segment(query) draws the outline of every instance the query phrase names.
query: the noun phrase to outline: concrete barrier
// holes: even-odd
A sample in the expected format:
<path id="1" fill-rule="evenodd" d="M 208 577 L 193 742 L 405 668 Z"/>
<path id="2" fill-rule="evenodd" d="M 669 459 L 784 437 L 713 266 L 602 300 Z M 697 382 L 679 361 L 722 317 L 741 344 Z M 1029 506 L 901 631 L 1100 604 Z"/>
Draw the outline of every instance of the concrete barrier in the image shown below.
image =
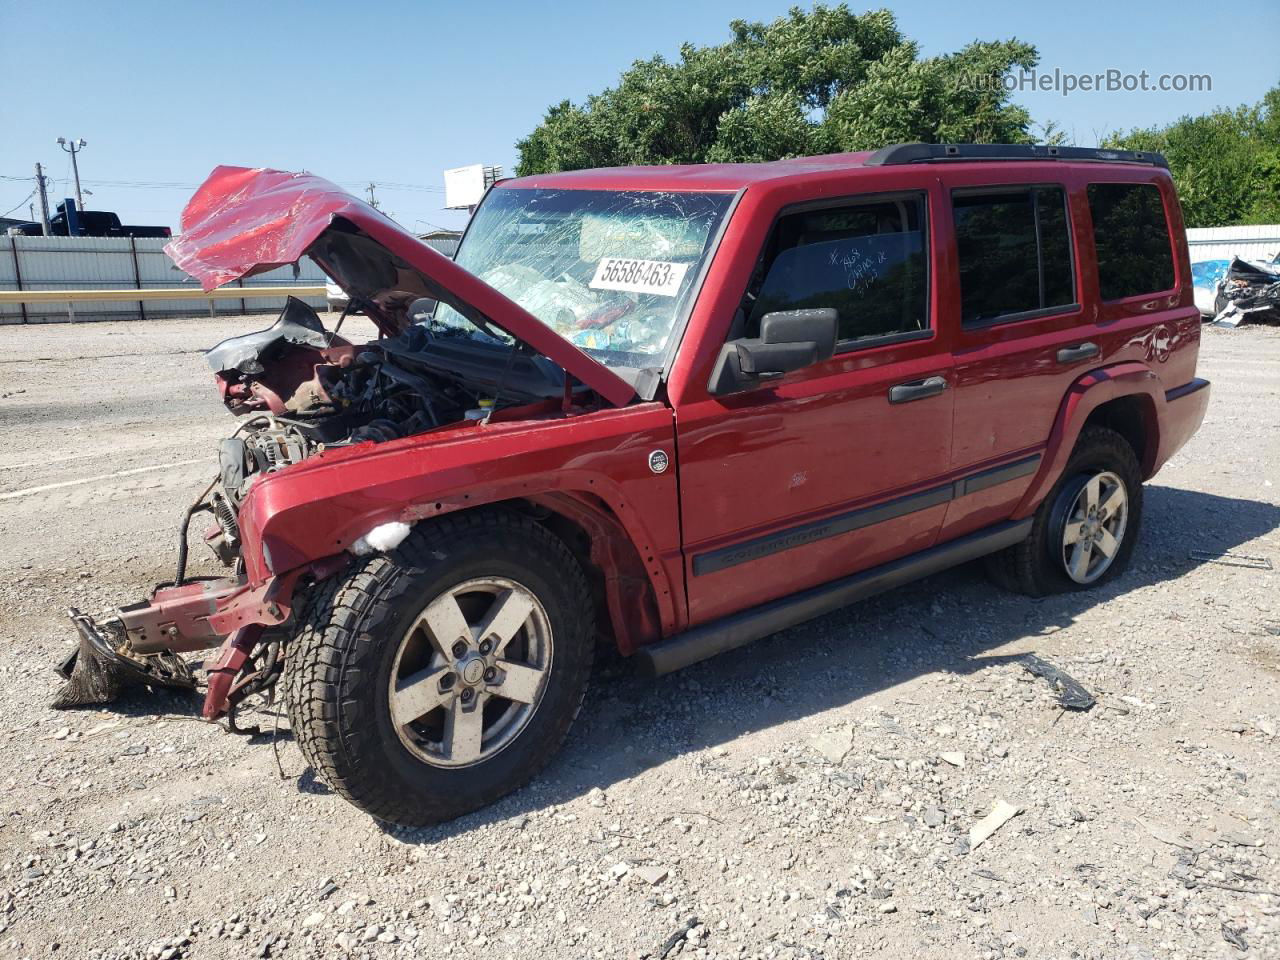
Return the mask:
<path id="1" fill-rule="evenodd" d="M 67 320 L 75 321 L 75 304 L 79 302 L 133 302 L 189 300 L 208 301 L 211 316 L 215 315 L 214 302 L 220 300 L 278 299 L 283 297 L 324 298 L 326 294 L 325 286 L 280 286 L 266 287 L 222 287 L 207 291 L 197 288 L 143 289 L 52 290 L 0 290 L 0 306 L 8 304 L 65 303 L 67 307 Z"/>

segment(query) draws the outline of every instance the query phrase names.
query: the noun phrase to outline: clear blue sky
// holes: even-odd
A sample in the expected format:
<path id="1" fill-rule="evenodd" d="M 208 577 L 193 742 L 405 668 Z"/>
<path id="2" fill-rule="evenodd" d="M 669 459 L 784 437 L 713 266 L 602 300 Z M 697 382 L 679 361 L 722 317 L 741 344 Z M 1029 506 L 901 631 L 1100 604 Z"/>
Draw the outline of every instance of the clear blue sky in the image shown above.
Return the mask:
<path id="1" fill-rule="evenodd" d="M 605 2 L 437 2 L 226 0 L 108 3 L 101 0 L 0 0 L 0 177 L 30 176 L 36 160 L 56 179 L 55 197 L 70 195 L 70 163 L 55 141 L 58 136 L 86 138 L 80 169 L 95 209 L 116 209 L 126 221 L 177 225 L 179 211 L 195 185 L 218 163 L 310 170 L 356 189 L 371 181 L 427 188 L 380 187 L 382 205 L 407 226 L 459 225 L 460 215 L 442 210 L 441 170 L 477 161 L 514 166 L 514 142 L 538 122 L 547 106 L 566 97 L 576 101 L 612 83 L 633 60 L 659 53 L 673 57 L 682 41 L 706 44 L 725 41 L 731 18 L 772 19 L 786 12 L 788 0 L 649 0 L 616 5 Z M 1078 145 L 1094 145 L 1099 134 L 1255 100 L 1280 79 L 1279 61 L 1256 39 L 1280 22 L 1278 0 L 1237 0 L 1217 20 L 1200 10 L 1152 0 L 1122 3 L 1079 0 L 1050 6 L 1018 0 L 958 5 L 952 0 L 913 0 L 892 5 L 902 30 L 931 55 L 955 50 L 970 40 L 1018 37 L 1039 47 L 1042 70 L 1212 74 L 1213 90 L 1206 93 L 1023 93 L 1016 96 L 1040 120 L 1053 119 Z M 34 183 L 1 179 L 0 215 L 22 200 Z"/>

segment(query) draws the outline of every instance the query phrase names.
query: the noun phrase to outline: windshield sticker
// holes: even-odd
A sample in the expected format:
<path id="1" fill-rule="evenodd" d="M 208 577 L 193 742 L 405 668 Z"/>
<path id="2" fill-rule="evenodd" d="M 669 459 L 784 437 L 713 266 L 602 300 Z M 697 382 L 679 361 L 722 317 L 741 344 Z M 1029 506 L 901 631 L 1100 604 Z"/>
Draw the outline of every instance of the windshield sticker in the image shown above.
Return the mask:
<path id="1" fill-rule="evenodd" d="M 605 257 L 599 261 L 594 275 L 588 286 L 592 289 L 619 291 L 675 297 L 690 264 L 629 258 Z"/>

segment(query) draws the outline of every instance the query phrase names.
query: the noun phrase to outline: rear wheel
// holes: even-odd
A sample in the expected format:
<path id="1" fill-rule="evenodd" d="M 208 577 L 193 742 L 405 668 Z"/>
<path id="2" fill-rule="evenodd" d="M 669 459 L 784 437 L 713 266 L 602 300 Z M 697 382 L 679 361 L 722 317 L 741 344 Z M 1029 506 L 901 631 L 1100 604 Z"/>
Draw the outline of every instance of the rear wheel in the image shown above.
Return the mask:
<path id="1" fill-rule="evenodd" d="M 591 595 L 582 569 L 562 541 L 541 526 L 514 512 L 492 511 L 425 522 L 391 555 L 375 557 L 316 589 L 288 652 L 286 675 L 289 713 L 299 746 L 319 775 L 340 795 L 377 818 L 413 827 L 452 818 L 486 804 L 524 783 L 550 759 L 563 740 L 582 702 L 590 670 L 593 648 Z"/>
<path id="2" fill-rule="evenodd" d="M 1133 449 L 1121 435 L 1104 427 L 1085 427 L 1059 481 L 1036 513 L 1028 539 L 988 558 L 988 570 L 995 581 L 1005 588 L 1035 596 L 1085 589 L 1096 586 L 1120 574 L 1128 564 L 1139 533 L 1142 510 L 1141 470 Z"/>

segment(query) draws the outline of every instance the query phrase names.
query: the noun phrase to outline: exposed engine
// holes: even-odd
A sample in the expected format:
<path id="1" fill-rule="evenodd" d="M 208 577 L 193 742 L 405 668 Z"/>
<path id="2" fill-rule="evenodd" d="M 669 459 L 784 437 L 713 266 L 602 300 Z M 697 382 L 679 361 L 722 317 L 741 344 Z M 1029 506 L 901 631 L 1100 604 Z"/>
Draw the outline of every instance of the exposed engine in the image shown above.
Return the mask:
<path id="1" fill-rule="evenodd" d="M 468 409 L 477 409 L 483 392 L 414 358 L 425 346 L 426 330 L 414 327 L 401 336 L 356 347 L 325 331 L 313 309 L 293 299 L 277 323 L 269 330 L 227 341 L 210 350 L 207 358 L 217 374 L 224 400 L 233 411 L 248 416 L 218 448 L 219 473 L 206 502 L 217 523 L 205 539 L 225 565 L 236 564 L 241 537 L 236 517 L 243 499 L 259 477 L 298 463 L 322 449 L 370 441 L 385 442 L 463 419 Z"/>

